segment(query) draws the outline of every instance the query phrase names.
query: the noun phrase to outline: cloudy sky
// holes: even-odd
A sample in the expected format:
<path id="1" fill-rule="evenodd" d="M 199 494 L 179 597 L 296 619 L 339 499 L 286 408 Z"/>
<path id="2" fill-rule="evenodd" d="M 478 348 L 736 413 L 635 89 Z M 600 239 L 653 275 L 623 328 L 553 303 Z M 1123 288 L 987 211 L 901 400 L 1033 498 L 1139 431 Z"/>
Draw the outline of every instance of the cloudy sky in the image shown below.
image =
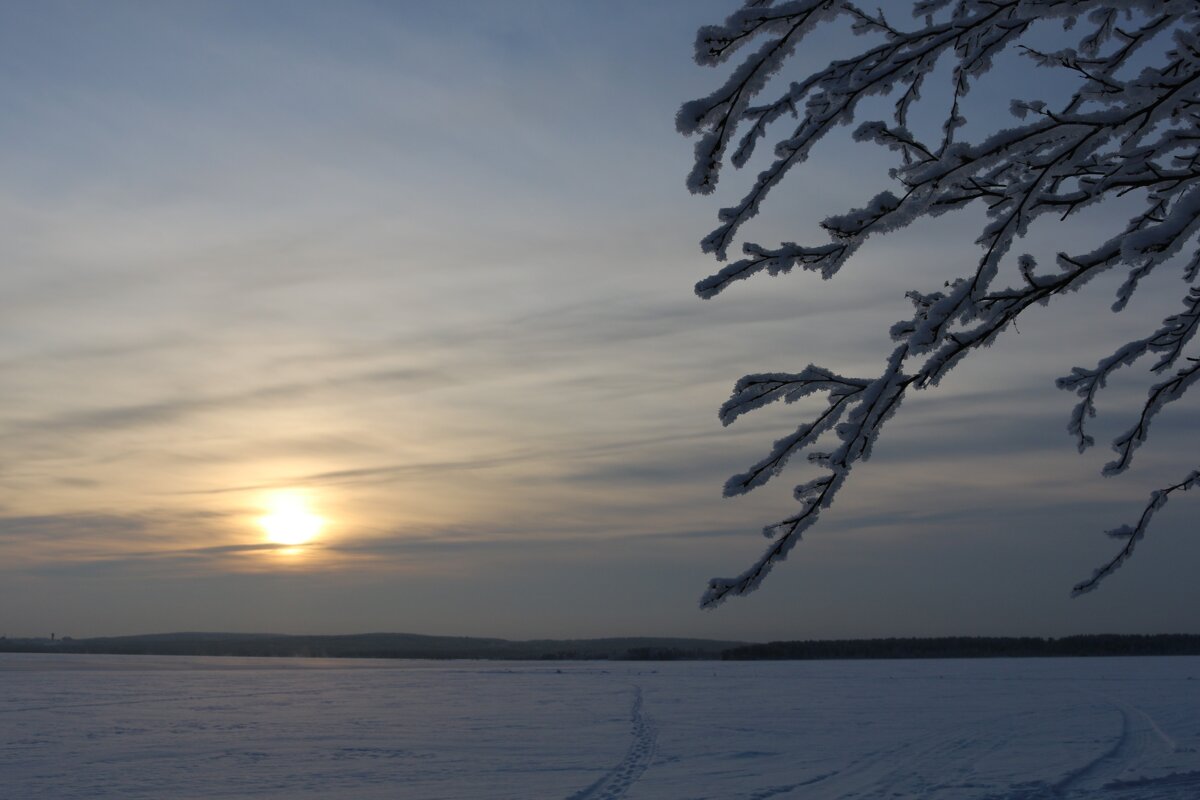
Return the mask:
<path id="1" fill-rule="evenodd" d="M 721 500 L 721 485 L 805 417 L 804 407 L 771 408 L 722 429 L 715 412 L 742 373 L 819 365 L 869 376 L 888 353 L 887 326 L 908 314 L 904 290 L 935 287 L 970 263 L 982 217 L 975 211 L 918 225 L 868 246 L 834 282 L 808 274 L 750 280 L 707 302 L 690 289 L 716 266 L 696 244 L 746 180 L 736 175 L 715 199 L 686 193 L 692 144 L 673 132 L 678 104 L 712 90 L 721 76 L 690 61 L 695 28 L 727 14 L 731 1 L 256 2 L 24 3 L 0 9 L 2 308 L 0 315 L 0 634 L 85 636 L 175 630 L 310 632 L 392 631 L 507 636 L 689 635 L 749 639 L 907 635 L 1194 631 L 1200 628 L 1196 500 L 1183 495 L 1163 512 L 1137 556 L 1098 592 L 1070 601 L 1068 589 L 1114 551 L 1102 531 L 1134 518 L 1149 490 L 1187 474 L 1200 421 L 1193 405 L 1166 411 L 1129 474 L 1103 480 L 1104 446 L 1078 456 L 1064 426 L 1073 401 L 1052 379 L 1096 360 L 1173 310 L 1178 287 L 1152 287 L 1119 318 L 1107 311 L 1115 284 L 1106 281 L 1040 310 L 933 390 L 911 398 L 823 520 L 756 594 L 704 613 L 696 605 L 708 577 L 738 574 L 765 546 L 757 529 L 791 512 L 790 486 L 810 477 L 800 465 L 747 498 Z M 840 133 L 779 193 L 751 231 L 764 240 L 818 238 L 817 220 L 861 203 L 881 186 L 890 158 Z M 1123 431 L 1144 384 L 1130 379 L 1102 400 L 1097 439 Z M 262 518 L 302 510 L 324 521 L 309 542 L 293 547 Z M 1065 229 L 1035 231 L 1031 248 L 1096 234 L 1120 217 L 1099 215 Z M 974 124 L 998 124 L 1013 86 L 977 92 Z M 807 54 L 816 63 L 854 44 L 833 35 Z"/>

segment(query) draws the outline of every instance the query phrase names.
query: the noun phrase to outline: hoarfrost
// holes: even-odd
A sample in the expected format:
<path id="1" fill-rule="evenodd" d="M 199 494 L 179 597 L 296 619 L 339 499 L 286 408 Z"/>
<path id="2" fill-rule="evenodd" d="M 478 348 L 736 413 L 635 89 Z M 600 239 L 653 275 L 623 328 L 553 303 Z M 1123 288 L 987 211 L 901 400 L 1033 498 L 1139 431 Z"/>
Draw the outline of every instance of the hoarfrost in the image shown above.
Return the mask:
<path id="1" fill-rule="evenodd" d="M 754 589 L 832 502 L 856 461 L 868 459 L 874 442 L 909 390 L 933 387 L 970 352 L 993 343 L 1028 308 L 1079 288 L 1110 269 L 1126 272 L 1113 309 L 1123 310 L 1144 279 L 1187 252 L 1185 311 L 1169 315 L 1153 334 L 1125 345 L 1092 369 L 1076 368 L 1057 385 L 1081 396 L 1066 426 L 1081 451 L 1093 443 L 1085 422 L 1096 414 L 1095 397 L 1112 373 L 1151 352 L 1160 356 L 1152 371 L 1162 372 L 1186 360 L 1173 376 L 1152 386 L 1133 425 L 1112 443 L 1118 457 L 1103 469 L 1107 476 L 1125 471 L 1155 416 L 1200 379 L 1200 360 L 1185 355 L 1200 323 L 1200 254 L 1194 253 L 1200 219 L 1200 7 L 1181 0 L 923 0 L 912 5 L 913 23 L 907 28 L 854 2 L 827 0 L 749 0 L 722 24 L 702 27 L 696 41 L 695 62 L 714 67 L 744 53 L 720 89 L 683 105 L 676 120 L 680 133 L 698 137 L 688 188 L 694 193 L 713 193 L 726 160 L 738 169 L 747 165 L 759 145 L 774 135 L 773 158 L 739 202 L 718 212 L 719 225 L 701 241 L 701 249 L 724 262 L 743 225 L 757 214 L 764 199 L 831 129 L 850 123 L 864 98 L 895 97 L 891 121 L 873 120 L 858 124 L 852 138 L 894 150 L 901 162 L 889 172 L 898 189 L 879 193 L 860 207 L 824 220 L 829 243 L 742 244 L 743 257 L 696 284 L 696 293 L 706 299 L 755 274 L 781 275 L 799 266 L 831 279 L 869 236 L 888 233 L 919 219 L 983 204 L 989 218 L 976 242 L 983 251 L 969 270 L 938 292 L 910 291 L 914 315 L 890 328 L 896 347 L 875 379 L 848 379 L 813 364 L 800 373 L 751 374 L 739 381 L 720 415 L 725 424 L 769 402 L 828 391 L 825 411 L 776 442 L 767 457 L 726 482 L 725 495 L 742 494 L 770 480 L 793 458 L 833 435 L 840 444 L 805 455 L 828 473 L 795 489 L 801 511 L 764 529 L 773 545 L 739 577 L 712 579 L 701 603 L 708 608 Z M 970 142 L 957 140 L 965 124 L 959 102 L 990 70 L 996 56 L 1013 48 L 1038 68 L 1066 72 L 1077 81 L 1075 94 L 1058 106 L 1038 98 L 1013 100 L 1009 110 L 1017 124 Z M 998 282 L 1013 247 L 1041 217 L 1061 220 L 1108 199 L 1133 194 L 1143 205 L 1120 232 L 1082 254 L 1059 253 L 1054 270 L 1042 270 L 1028 253 L 1016 256 L 1017 285 L 1006 287 Z M 793 81 L 775 97 L 760 97 L 786 69 L 805 39 L 840 17 L 871 41 L 858 52 Z M 951 62 L 952 101 L 935 141 L 924 141 L 908 126 L 909 118 L 938 62 Z M 1057 21 L 1069 42 L 1045 53 L 1021 42 L 1032 26 L 1040 21 Z M 1088 591 L 1126 559 L 1160 501 L 1154 499 L 1119 556 L 1074 592 Z M 1197 484 L 1195 474 L 1155 494 L 1156 499 Z"/>

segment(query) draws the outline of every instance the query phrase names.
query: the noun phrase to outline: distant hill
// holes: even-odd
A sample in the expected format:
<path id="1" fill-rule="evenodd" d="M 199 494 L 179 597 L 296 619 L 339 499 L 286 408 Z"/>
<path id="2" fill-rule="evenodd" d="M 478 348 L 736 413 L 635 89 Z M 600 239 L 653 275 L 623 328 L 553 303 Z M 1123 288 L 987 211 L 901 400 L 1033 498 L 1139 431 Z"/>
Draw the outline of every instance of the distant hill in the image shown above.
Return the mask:
<path id="1" fill-rule="evenodd" d="M 98 654 L 417 659 L 568 660 L 800 660 L 1175 655 L 1200 655 L 1200 635 L 1180 634 L 1138 635 L 1091 635 L 1056 638 L 1018 637 L 957 637 L 838 640 L 779 641 L 762 644 L 700 639 L 647 637 L 517 641 L 494 638 L 432 636 L 398 633 L 376 633 L 341 635 L 305 635 L 183 632 L 83 639 L 0 639 L 0 652 L 71 653 Z"/>
<path id="2" fill-rule="evenodd" d="M 614 659 L 641 660 L 719 659 L 724 651 L 746 644 L 742 642 L 678 638 L 638 637 L 569 640 L 513 641 L 496 638 L 450 637 L 395 633 L 378 633 L 339 635 L 299 635 L 183 632 L 131 636 L 60 640 L 38 639 L 0 639 L 0 652 L 43 652 L 140 655 L 186 655 L 268 657 L 554 660 Z"/>

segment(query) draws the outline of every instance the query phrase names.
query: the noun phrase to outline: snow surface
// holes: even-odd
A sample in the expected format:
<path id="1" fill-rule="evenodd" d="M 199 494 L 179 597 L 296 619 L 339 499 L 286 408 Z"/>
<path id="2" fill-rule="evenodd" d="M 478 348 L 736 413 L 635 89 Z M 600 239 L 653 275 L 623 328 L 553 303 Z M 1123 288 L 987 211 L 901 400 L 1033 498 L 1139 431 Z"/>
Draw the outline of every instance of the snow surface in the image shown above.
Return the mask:
<path id="1" fill-rule="evenodd" d="M 814 662 L 451 662 L 36 655 L 0 654 L 0 798 L 47 798 L 562 798 L 570 800 L 836 798 L 1179 800 L 1200 798 L 1200 657 L 1151 658 Z"/>

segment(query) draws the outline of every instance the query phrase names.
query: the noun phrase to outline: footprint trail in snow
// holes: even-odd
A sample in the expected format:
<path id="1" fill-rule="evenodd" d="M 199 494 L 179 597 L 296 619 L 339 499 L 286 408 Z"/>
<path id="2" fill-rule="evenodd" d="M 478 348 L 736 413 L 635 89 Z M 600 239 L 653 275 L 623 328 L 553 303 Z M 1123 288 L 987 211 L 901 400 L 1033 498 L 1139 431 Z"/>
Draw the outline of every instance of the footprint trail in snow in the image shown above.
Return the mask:
<path id="1" fill-rule="evenodd" d="M 615 800 L 624 796 L 631 785 L 635 783 L 646 770 L 653 756 L 657 733 L 652 721 L 643 714 L 643 694 L 640 686 L 635 688 L 635 692 L 631 710 L 632 741 L 623 759 L 612 769 L 600 779 L 582 791 L 571 796 L 568 800 Z"/>

